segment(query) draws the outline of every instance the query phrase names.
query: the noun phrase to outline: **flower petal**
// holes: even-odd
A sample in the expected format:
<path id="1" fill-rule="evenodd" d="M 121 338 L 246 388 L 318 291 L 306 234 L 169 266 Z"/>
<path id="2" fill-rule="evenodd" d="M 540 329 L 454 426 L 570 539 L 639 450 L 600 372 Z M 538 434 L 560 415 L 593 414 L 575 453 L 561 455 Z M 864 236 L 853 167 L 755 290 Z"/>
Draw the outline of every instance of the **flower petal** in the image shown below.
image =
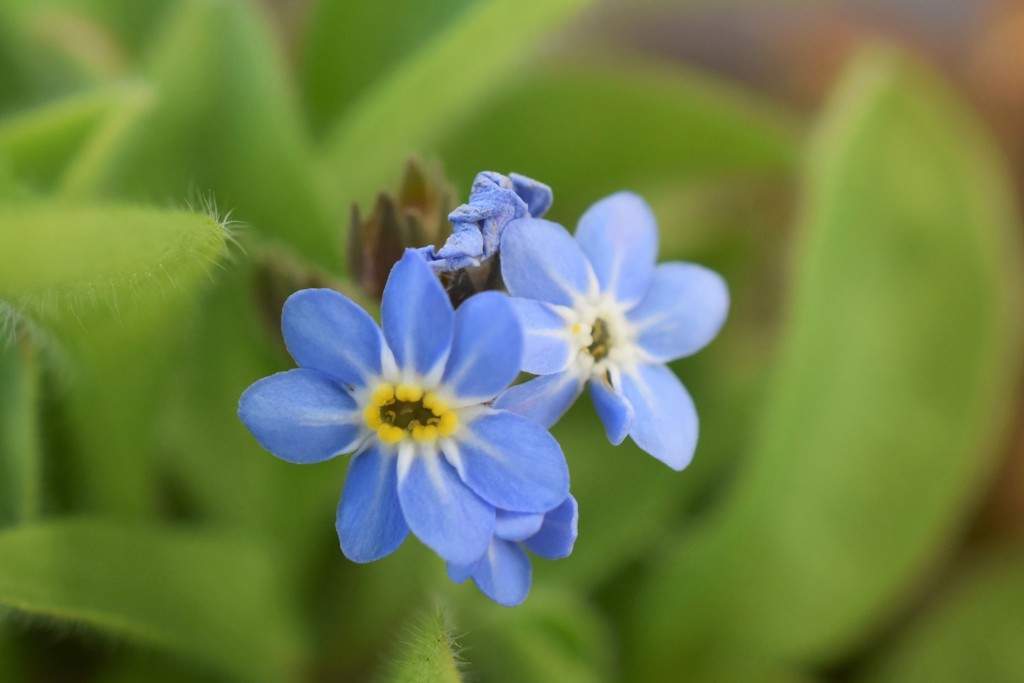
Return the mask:
<path id="1" fill-rule="evenodd" d="M 521 604 L 527 596 L 531 582 L 531 566 L 529 558 L 517 543 L 494 539 L 484 555 L 476 566 L 472 578 L 480 590 L 498 604 L 511 607 Z"/>
<path id="2" fill-rule="evenodd" d="M 565 320 L 553 305 L 532 299 L 514 297 L 509 300 L 514 308 L 524 333 L 524 349 L 522 370 L 529 373 L 543 375 L 561 372 L 568 367 L 572 359 L 572 351 L 569 341 L 569 331 Z"/>
<path id="3" fill-rule="evenodd" d="M 463 481 L 484 500 L 498 508 L 513 511 L 543 513 L 559 504 L 569 492 L 569 477 L 566 462 L 560 446 L 547 430 L 532 421 L 506 411 L 486 411 L 470 421 L 459 435 L 455 449 L 445 449 L 445 455 L 455 467 Z"/>
<path id="4" fill-rule="evenodd" d="M 578 224 L 575 237 L 594 270 L 603 291 L 614 293 L 616 299 L 624 303 L 638 302 L 646 291 L 653 271 L 658 249 L 658 231 L 654 215 L 645 201 L 637 195 L 629 192 L 619 192 L 597 202 L 584 213 Z"/>
<path id="5" fill-rule="evenodd" d="M 589 383 L 590 394 L 595 407 L 604 425 L 607 437 L 612 444 L 617 445 L 621 444 L 631 429 L 634 418 L 634 408 L 623 395 L 609 384 L 606 379 L 591 379 Z"/>
<path id="6" fill-rule="evenodd" d="M 539 532 L 525 541 L 526 547 L 532 552 L 541 557 L 548 559 L 561 559 L 567 557 L 571 554 L 578 533 L 578 505 L 576 499 L 570 495 L 561 505 L 546 514 L 541 528 Z"/>
<path id="7" fill-rule="evenodd" d="M 461 399 L 479 403 L 490 400 L 509 385 L 518 375 L 523 354 L 523 335 L 521 327 L 507 295 L 491 291 L 474 295 L 465 301 L 455 313 L 454 332 L 451 351 L 442 381 Z"/>
<path id="8" fill-rule="evenodd" d="M 511 387 L 497 397 L 494 404 L 494 408 L 508 411 L 524 417 L 548 429 L 559 420 L 582 392 L 584 381 L 574 371 L 569 370 L 557 374 L 542 376 Z"/>
<path id="9" fill-rule="evenodd" d="M 726 283 L 720 275 L 704 267 L 690 263 L 674 262 L 660 265 L 655 271 L 648 290 L 641 303 L 627 314 L 637 329 L 639 344 L 652 360 L 665 362 L 693 354 L 709 343 L 718 333 L 725 322 L 729 306 L 729 293 Z"/>
<path id="10" fill-rule="evenodd" d="M 514 296 L 535 299 L 561 305 L 571 306 L 575 298 L 589 291 L 593 274 L 578 244 L 562 226 L 545 220 L 526 218 L 513 221 L 507 225 L 501 235 L 501 272 L 509 292 Z"/>
<path id="11" fill-rule="evenodd" d="M 368 376 L 379 374 L 381 370 L 381 331 L 367 312 L 342 294 L 330 289 L 305 289 L 296 292 L 287 299 L 282 310 L 282 332 L 289 352 L 300 367 L 318 370 L 351 385 L 362 386 Z"/>
<path id="12" fill-rule="evenodd" d="M 530 215 L 535 218 L 541 218 L 550 207 L 553 201 L 553 194 L 551 188 L 545 184 L 522 175 L 511 172 L 508 177 L 511 181 L 515 192 L 527 205 Z"/>
<path id="13" fill-rule="evenodd" d="M 391 271 L 382 296 L 382 320 L 383 334 L 400 368 L 410 368 L 422 375 L 429 374 L 443 364 L 451 347 L 454 313 L 452 306 L 441 284 L 423 258 L 415 250 L 409 249 Z"/>
<path id="14" fill-rule="evenodd" d="M 410 456 L 400 454 L 398 493 L 405 519 L 413 533 L 426 545 L 447 561 L 464 565 L 474 563 L 485 552 L 493 534 L 495 519 L 495 508 L 483 500 L 464 484 L 452 466 L 439 453 L 415 453 Z"/>
<path id="15" fill-rule="evenodd" d="M 638 364 L 629 372 L 623 372 L 622 378 L 624 395 L 634 408 L 635 416 L 630 435 L 639 447 L 676 470 L 682 470 L 692 459 L 698 436 L 698 417 L 691 397 L 673 372 L 664 365 L 652 364 Z"/>
<path id="16" fill-rule="evenodd" d="M 241 420 L 264 448 L 283 460 L 303 464 L 323 461 L 354 449 L 360 437 L 360 423 L 355 401 L 336 380 L 317 371 L 299 368 L 275 374 L 257 381 L 244 392 L 239 400 L 238 415 Z"/>
<path id="17" fill-rule="evenodd" d="M 498 509 L 496 517 L 495 536 L 501 539 L 511 541 L 521 541 L 532 536 L 538 532 L 544 520 L 544 514 L 538 513 L 530 513 L 514 512 Z"/>
<path id="18" fill-rule="evenodd" d="M 460 565 L 449 562 L 446 565 L 447 572 L 449 577 L 454 583 L 461 584 L 471 577 L 476 567 L 477 563 L 465 565 Z"/>
<path id="19" fill-rule="evenodd" d="M 375 446 L 355 456 L 350 464 L 337 514 L 336 527 L 343 553 L 352 561 L 363 563 L 374 561 L 390 554 L 400 546 L 410 532 L 402 512 L 397 493 L 397 455 L 386 453 Z"/>

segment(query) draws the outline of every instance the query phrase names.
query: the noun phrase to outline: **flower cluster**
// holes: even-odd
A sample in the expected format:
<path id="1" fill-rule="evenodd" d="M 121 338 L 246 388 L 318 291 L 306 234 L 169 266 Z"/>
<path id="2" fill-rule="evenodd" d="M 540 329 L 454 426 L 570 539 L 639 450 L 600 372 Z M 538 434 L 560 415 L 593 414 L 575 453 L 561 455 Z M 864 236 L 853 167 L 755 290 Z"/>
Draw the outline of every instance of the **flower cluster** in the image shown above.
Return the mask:
<path id="1" fill-rule="evenodd" d="M 689 263 L 656 264 L 657 230 L 650 208 L 636 195 L 620 192 L 597 203 L 583 215 L 574 238 L 563 227 L 540 218 L 552 204 L 550 188 L 522 176 L 480 173 L 468 202 L 450 215 L 455 230 L 442 248 L 408 249 L 392 269 L 382 295 L 381 327 L 353 301 L 329 289 L 299 290 L 285 302 L 281 330 L 297 368 L 259 380 L 242 394 L 238 415 L 263 447 L 288 462 L 311 463 L 354 452 L 336 517 L 342 552 L 354 562 L 371 562 L 392 553 L 411 532 L 447 562 L 449 576 L 458 583 L 471 578 L 484 593 L 500 604 L 513 606 L 525 600 L 531 581 L 528 551 L 550 560 L 569 556 L 577 536 L 578 504 L 569 493 L 569 473 L 561 447 L 548 431 L 587 386 L 610 441 L 619 444 L 628 435 L 645 451 L 678 470 L 691 460 L 697 437 L 697 417 L 691 397 L 665 363 L 699 350 L 719 332 L 729 306 L 726 285 L 716 273 Z M 454 308 L 436 274 L 478 265 L 501 252 L 500 271 L 509 293 L 485 290 Z M 521 371 L 537 377 L 513 386 Z"/>

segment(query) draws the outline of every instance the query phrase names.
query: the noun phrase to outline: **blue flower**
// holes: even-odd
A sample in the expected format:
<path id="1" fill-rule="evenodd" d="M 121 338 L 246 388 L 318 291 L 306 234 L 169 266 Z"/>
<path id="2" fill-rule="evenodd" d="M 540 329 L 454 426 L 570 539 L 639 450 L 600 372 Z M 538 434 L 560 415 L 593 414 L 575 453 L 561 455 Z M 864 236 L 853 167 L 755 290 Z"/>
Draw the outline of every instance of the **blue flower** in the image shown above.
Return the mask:
<path id="1" fill-rule="evenodd" d="M 410 249 L 393 269 L 382 295 L 382 329 L 355 303 L 331 289 L 308 289 L 294 293 L 283 306 L 282 327 L 288 350 L 300 367 L 262 379 L 243 392 L 238 415 L 262 446 L 284 461 L 309 464 L 354 451 L 337 514 L 337 529 L 343 553 L 354 562 L 369 562 L 388 555 L 400 546 L 410 531 L 445 560 L 462 565 L 476 562 L 487 550 L 496 530 L 497 509 L 543 514 L 561 504 L 568 494 L 568 470 L 559 445 L 543 427 L 510 412 L 490 407 L 489 402 L 518 375 L 523 349 L 523 335 L 507 295 L 489 291 L 470 298 L 456 312 L 424 259 Z"/>
<path id="2" fill-rule="evenodd" d="M 577 536 L 578 508 L 576 500 L 570 495 L 560 506 L 544 514 L 527 514 L 498 510 L 494 537 L 486 552 L 477 562 L 467 565 L 448 564 L 448 574 L 453 581 L 460 584 L 469 578 L 492 600 L 506 606 L 516 606 L 525 600 L 531 584 L 531 564 L 525 548 L 546 559 L 560 559 L 570 556 Z"/>
<path id="3" fill-rule="evenodd" d="M 511 410 L 547 426 L 556 422 L 589 383 L 591 397 L 612 443 L 621 443 L 628 434 L 639 447 L 678 471 L 691 461 L 698 435 L 698 418 L 691 397 L 665 363 L 694 353 L 714 339 L 725 321 L 729 304 L 728 288 L 721 276 L 697 264 L 675 262 L 655 266 L 658 236 L 655 219 L 648 205 L 639 196 L 624 192 L 607 197 L 589 208 L 580 220 L 574 239 L 562 226 L 543 220 L 521 219 L 506 226 L 500 243 L 502 275 L 526 333 L 523 370 L 541 377 L 513 387 L 499 397 L 494 406 Z"/>
<path id="4" fill-rule="evenodd" d="M 426 247 L 419 250 L 437 273 L 478 265 L 497 252 L 501 233 L 505 226 L 517 219 L 529 217 L 539 218 L 547 211 L 553 201 L 550 187 L 514 172 L 507 177 L 496 172 L 481 172 L 476 176 L 471 190 L 469 203 L 456 208 L 448 217 L 453 224 L 453 233 L 436 253 L 433 247 Z"/>

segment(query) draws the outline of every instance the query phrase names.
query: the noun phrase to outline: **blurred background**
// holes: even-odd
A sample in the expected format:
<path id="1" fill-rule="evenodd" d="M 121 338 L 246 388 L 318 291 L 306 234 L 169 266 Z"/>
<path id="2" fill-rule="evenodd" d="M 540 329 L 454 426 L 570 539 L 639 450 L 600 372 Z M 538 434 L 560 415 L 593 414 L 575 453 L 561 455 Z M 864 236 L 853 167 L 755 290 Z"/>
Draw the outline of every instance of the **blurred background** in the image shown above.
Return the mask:
<path id="1" fill-rule="evenodd" d="M 835 683 L 1024 681 L 1024 453 L 1020 418 L 1021 298 L 1020 197 L 1024 189 L 1024 1 L 862 0 L 834 3 L 791 0 L 439 0 L 423 3 L 328 0 L 0 0 L 0 682 L 673 681 Z M 552 185 L 556 201 L 549 217 L 571 228 L 587 205 L 618 189 L 646 196 L 661 223 L 661 260 L 693 260 L 722 272 L 733 293 L 730 320 L 709 349 L 672 365 L 695 398 L 702 435 L 693 465 L 677 474 L 630 444 L 608 445 L 585 398 L 556 427 L 580 506 L 580 536 L 572 558 L 535 562 L 531 595 L 520 608 L 499 608 L 470 585 L 452 585 L 440 560 L 413 539 L 385 560 L 356 566 L 341 555 L 332 522 L 348 458 L 302 467 L 282 463 L 259 447 L 235 417 L 238 396 L 253 380 L 292 366 L 278 335 L 280 303 L 299 287 L 332 286 L 375 307 L 348 233 L 373 222 L 381 191 L 443 235 L 447 208 L 466 200 L 478 170 L 522 173 Z M 400 191 L 409 158 L 424 160 L 432 190 L 414 197 Z"/>

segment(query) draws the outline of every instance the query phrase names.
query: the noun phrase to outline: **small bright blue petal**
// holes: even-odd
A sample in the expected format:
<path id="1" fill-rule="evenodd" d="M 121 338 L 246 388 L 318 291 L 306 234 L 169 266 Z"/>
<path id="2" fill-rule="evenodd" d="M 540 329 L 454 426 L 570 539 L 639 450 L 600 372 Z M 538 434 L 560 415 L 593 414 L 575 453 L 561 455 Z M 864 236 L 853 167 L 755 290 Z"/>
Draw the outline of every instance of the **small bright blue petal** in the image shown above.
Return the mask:
<path id="1" fill-rule="evenodd" d="M 361 308 L 342 294 L 330 289 L 305 289 L 294 293 L 285 302 L 282 313 L 282 331 L 289 352 L 300 367 L 322 371 L 350 385 L 363 386 L 367 376 L 381 373 L 381 332 L 374 320 Z"/>
<path id="2" fill-rule="evenodd" d="M 510 299 L 524 332 L 524 350 L 522 370 L 529 373 L 543 375 L 561 372 L 569 366 L 572 357 L 569 342 L 569 334 L 566 322 L 553 305 L 536 300 L 515 297 Z"/>
<path id="3" fill-rule="evenodd" d="M 495 408 L 509 411 L 549 428 L 559 420 L 582 392 L 584 381 L 571 371 L 539 377 L 511 387 L 497 397 L 494 404 Z"/>
<path id="4" fill-rule="evenodd" d="M 665 362 L 693 354 L 709 343 L 719 332 L 725 321 L 729 306 L 729 291 L 722 277 L 713 271 L 695 264 L 675 262 L 661 265 L 656 269 L 648 290 L 641 303 L 627 314 L 638 330 L 638 344 L 654 361 Z"/>
<path id="5" fill-rule="evenodd" d="M 580 219 L 575 236 L 599 280 L 602 291 L 613 292 L 619 302 L 628 303 L 639 301 L 646 291 L 653 271 L 658 249 L 658 233 L 655 218 L 650 208 L 642 198 L 630 192 L 621 192 L 605 198 L 591 206 Z"/>
<path id="6" fill-rule="evenodd" d="M 692 458 L 696 446 L 698 434 L 698 417 L 691 397 L 676 376 L 665 365 L 649 364 L 640 364 L 622 375 L 623 391 L 628 401 L 633 405 L 635 413 L 634 422 L 629 435 L 639 447 L 676 470 L 684 469 Z"/>
<path id="7" fill-rule="evenodd" d="M 569 476 L 565 458 L 559 445 L 546 429 L 529 420 L 506 411 L 487 411 L 470 421 L 460 432 L 457 444 L 457 453 L 445 452 L 464 482 L 483 499 L 498 508 L 514 511 L 543 513 L 559 504 L 569 492 Z"/>
<path id="8" fill-rule="evenodd" d="M 411 368 L 424 375 L 445 362 L 451 346 L 454 315 L 453 307 L 441 284 L 423 258 L 415 250 L 409 249 L 392 270 L 382 296 L 382 320 L 383 334 L 400 368 Z"/>
<path id="9" fill-rule="evenodd" d="M 402 544 L 409 531 L 399 503 L 397 489 L 397 455 L 386 454 L 375 446 L 353 457 L 349 468 L 337 514 L 336 527 L 343 553 L 352 561 L 362 563 L 374 561 L 390 554 Z"/>
<path id="10" fill-rule="evenodd" d="M 521 541 L 534 535 L 538 532 L 544 520 L 544 513 L 528 513 L 514 512 L 498 509 L 496 519 L 495 536 L 501 539 L 511 541 Z"/>
<path id="11" fill-rule="evenodd" d="M 551 188 L 545 184 L 522 175 L 511 172 L 508 177 L 512 182 L 515 193 L 527 204 L 530 215 L 535 218 L 540 218 L 545 214 L 552 204 L 553 200 L 553 194 Z"/>
<path id="12" fill-rule="evenodd" d="M 604 425 L 607 437 L 612 444 L 619 445 L 624 440 L 632 426 L 634 418 L 634 411 L 633 407 L 620 392 L 615 390 L 605 379 L 592 379 L 589 383 L 591 397 L 595 407 Z"/>
<path id="13" fill-rule="evenodd" d="M 413 533 L 426 545 L 447 561 L 461 565 L 472 564 L 484 553 L 493 534 L 495 522 L 495 508 L 480 498 L 464 483 L 451 465 L 438 454 L 415 454 L 406 463 L 400 463 L 398 494 L 406 521 Z"/>
<path id="14" fill-rule="evenodd" d="M 238 416 L 263 447 L 281 459 L 295 463 L 308 463 L 319 462 L 354 449 L 360 437 L 359 421 L 354 400 L 336 380 L 317 371 L 299 368 L 280 373 L 261 379 L 246 389 L 239 401 Z"/>
<path id="15" fill-rule="evenodd" d="M 482 592 L 498 604 L 511 607 L 521 604 L 527 596 L 531 581 L 531 566 L 528 556 L 517 543 L 494 539 L 487 551 L 476 566 L 473 575 L 473 580 Z"/>
<path id="16" fill-rule="evenodd" d="M 548 559 L 561 559 L 570 556 L 577 537 L 578 527 L 578 505 L 574 497 L 569 496 L 562 504 L 545 515 L 543 524 L 539 532 L 525 541 L 526 548 L 541 557 Z"/>
<path id="17" fill-rule="evenodd" d="M 455 313 L 454 332 L 451 351 L 442 381 L 461 399 L 480 403 L 492 399 L 515 379 L 519 373 L 523 354 L 523 332 L 508 297 L 502 293 L 490 291 L 475 295 L 466 300 Z"/>
<path id="18" fill-rule="evenodd" d="M 578 244 L 561 225 L 544 220 L 526 218 L 514 221 L 505 227 L 501 237 L 501 272 L 508 290 L 513 296 L 534 299 L 571 307 L 575 297 L 588 292 L 592 272 Z"/>
<path id="19" fill-rule="evenodd" d="M 449 577 L 454 583 L 461 584 L 471 577 L 476 567 L 476 563 L 465 565 L 459 565 L 449 562 L 446 565 L 447 572 Z"/>

